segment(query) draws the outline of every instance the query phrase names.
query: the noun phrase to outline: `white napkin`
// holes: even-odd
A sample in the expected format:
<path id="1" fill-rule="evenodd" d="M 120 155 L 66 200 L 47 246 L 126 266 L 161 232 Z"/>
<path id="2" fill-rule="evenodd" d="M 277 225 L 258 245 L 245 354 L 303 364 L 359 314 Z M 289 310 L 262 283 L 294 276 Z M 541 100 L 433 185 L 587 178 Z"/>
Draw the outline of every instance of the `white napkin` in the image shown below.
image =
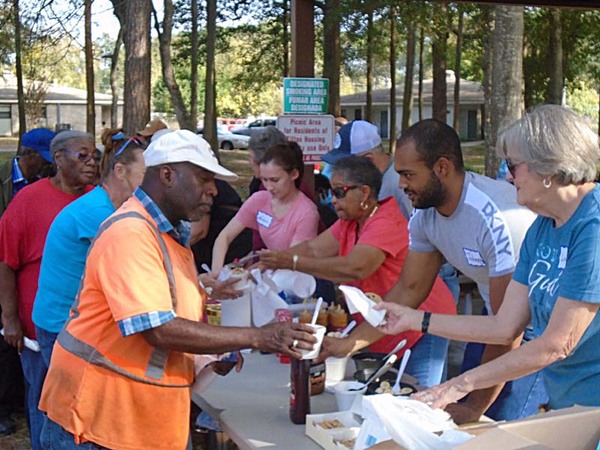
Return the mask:
<path id="1" fill-rule="evenodd" d="M 378 311 L 373 309 L 376 304 L 370 299 L 359 289 L 355 287 L 344 285 L 338 287 L 344 293 L 348 306 L 350 314 L 360 313 L 371 326 L 376 327 L 383 322 L 385 315 L 385 310 Z"/>
<path id="2" fill-rule="evenodd" d="M 40 348 L 39 343 L 35 340 L 30 339 L 26 337 L 24 337 L 24 346 L 29 349 L 35 352 L 39 352 Z M 4 335 L 4 329 L 0 329 L 0 333 L 3 337 Z"/>

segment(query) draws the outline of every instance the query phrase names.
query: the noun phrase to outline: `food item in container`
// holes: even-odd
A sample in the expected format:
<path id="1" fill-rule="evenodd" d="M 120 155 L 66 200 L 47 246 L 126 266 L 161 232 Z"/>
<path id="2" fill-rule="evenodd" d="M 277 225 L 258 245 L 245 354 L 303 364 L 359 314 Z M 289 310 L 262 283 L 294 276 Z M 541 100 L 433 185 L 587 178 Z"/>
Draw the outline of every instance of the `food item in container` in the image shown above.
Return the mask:
<path id="1" fill-rule="evenodd" d="M 382 300 L 381 296 L 375 293 L 369 292 L 364 294 L 366 295 L 365 296 L 370 299 L 376 303 L 378 303 L 382 301 Z"/>
<path id="2" fill-rule="evenodd" d="M 340 445 L 349 449 L 353 449 L 356 441 L 356 439 L 350 439 L 346 440 L 334 440 L 334 442 Z"/>
<path id="3" fill-rule="evenodd" d="M 343 428 L 344 424 L 340 421 L 337 419 L 336 419 L 329 421 L 325 421 L 317 423 L 314 424 L 324 429 L 328 429 Z"/>
<path id="4" fill-rule="evenodd" d="M 245 289 L 247 286 L 249 274 L 247 270 L 241 267 L 232 267 L 231 270 L 231 278 L 239 278 L 239 281 L 233 285 L 233 289 L 241 290 Z"/>

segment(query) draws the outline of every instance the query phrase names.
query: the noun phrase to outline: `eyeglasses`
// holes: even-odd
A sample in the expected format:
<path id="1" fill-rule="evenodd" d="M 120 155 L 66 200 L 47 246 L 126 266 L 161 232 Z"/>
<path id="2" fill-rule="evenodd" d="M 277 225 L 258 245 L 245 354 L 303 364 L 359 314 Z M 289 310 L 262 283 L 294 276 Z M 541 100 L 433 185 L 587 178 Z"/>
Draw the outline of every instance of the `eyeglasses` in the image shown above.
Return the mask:
<path id="1" fill-rule="evenodd" d="M 144 142 L 136 136 L 131 136 L 133 137 L 128 138 L 122 146 L 117 150 L 113 156 L 113 158 L 115 158 L 119 156 L 127 147 L 130 143 L 134 142 L 138 147 L 144 148 L 145 146 Z"/>
<path id="2" fill-rule="evenodd" d="M 68 149 L 63 149 L 60 151 L 66 152 L 77 158 L 78 160 L 84 164 L 88 163 L 90 160 L 94 160 L 94 162 L 96 162 L 96 158 L 95 157 L 94 152 L 89 153 L 83 152 L 79 152 Z"/>
<path id="3" fill-rule="evenodd" d="M 347 193 L 349 190 L 359 188 L 359 186 L 357 185 L 350 185 L 348 186 L 344 186 L 333 188 L 331 190 L 333 196 L 338 199 L 342 199 L 346 197 Z"/>
<path id="4" fill-rule="evenodd" d="M 506 161 L 507 168 L 510 173 L 512 177 L 515 177 L 515 172 L 518 166 L 519 166 L 523 164 L 527 162 L 525 161 L 521 161 L 516 163 L 507 158 L 505 161 Z"/>

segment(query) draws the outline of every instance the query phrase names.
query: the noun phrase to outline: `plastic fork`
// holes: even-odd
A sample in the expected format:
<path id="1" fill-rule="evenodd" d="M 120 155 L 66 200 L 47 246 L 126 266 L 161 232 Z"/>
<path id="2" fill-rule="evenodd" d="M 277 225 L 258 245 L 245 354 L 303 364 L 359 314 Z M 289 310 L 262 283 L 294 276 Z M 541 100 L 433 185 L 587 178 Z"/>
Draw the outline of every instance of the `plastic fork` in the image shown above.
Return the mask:
<path id="1" fill-rule="evenodd" d="M 392 388 L 392 392 L 394 395 L 398 395 L 401 391 L 400 384 L 401 379 L 406 367 L 409 358 L 411 353 L 411 349 L 407 349 L 404 354 L 402 359 L 401 362 L 395 382 L 395 383 Z"/>

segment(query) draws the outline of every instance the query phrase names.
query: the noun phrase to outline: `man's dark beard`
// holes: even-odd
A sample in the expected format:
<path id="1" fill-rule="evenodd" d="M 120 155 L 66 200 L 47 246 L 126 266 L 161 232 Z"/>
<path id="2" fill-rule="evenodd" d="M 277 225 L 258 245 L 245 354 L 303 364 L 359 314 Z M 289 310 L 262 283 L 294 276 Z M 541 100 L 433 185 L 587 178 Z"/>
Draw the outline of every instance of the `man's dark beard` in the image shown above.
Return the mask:
<path id="1" fill-rule="evenodd" d="M 447 191 L 433 171 L 431 171 L 430 180 L 418 196 L 416 202 L 412 204 L 414 208 L 420 209 L 424 209 L 432 207 L 437 207 L 441 205 L 446 201 L 447 195 Z"/>

